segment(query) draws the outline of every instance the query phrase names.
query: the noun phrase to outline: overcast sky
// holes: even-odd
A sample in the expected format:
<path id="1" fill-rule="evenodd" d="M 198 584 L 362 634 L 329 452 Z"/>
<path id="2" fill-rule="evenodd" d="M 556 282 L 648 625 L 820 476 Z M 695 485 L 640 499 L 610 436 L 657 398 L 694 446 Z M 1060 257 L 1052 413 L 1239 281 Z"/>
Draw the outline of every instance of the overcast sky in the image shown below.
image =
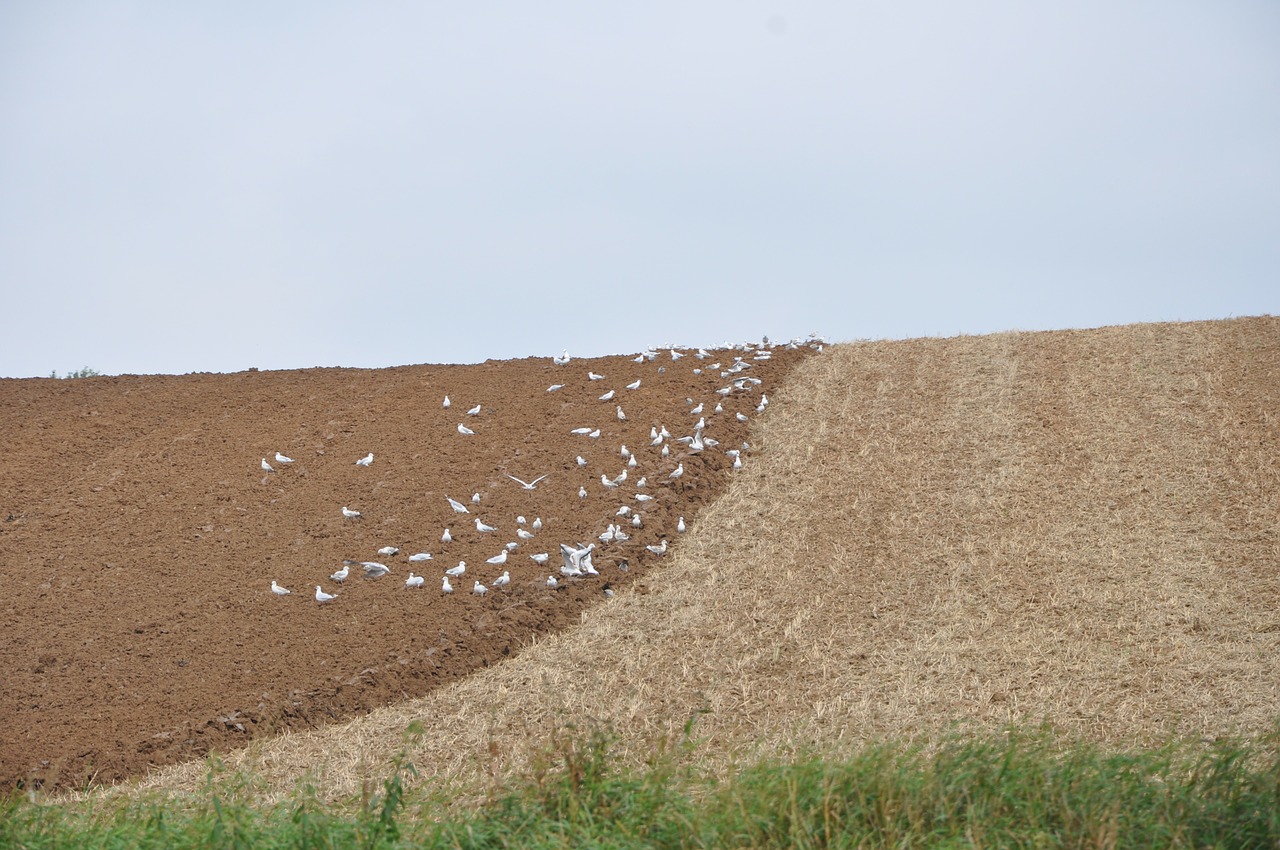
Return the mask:
<path id="1" fill-rule="evenodd" d="M 1280 312 L 1280 2 L 1029 2 L 331 3 L 3 2 L 0 14 L 0 376 L 41 376 L 88 366 L 105 373 L 174 373 L 339 365 L 370 367 L 551 355 L 625 353 L 664 343 L 703 345 L 820 333 L 835 341 L 1216 318 Z"/>

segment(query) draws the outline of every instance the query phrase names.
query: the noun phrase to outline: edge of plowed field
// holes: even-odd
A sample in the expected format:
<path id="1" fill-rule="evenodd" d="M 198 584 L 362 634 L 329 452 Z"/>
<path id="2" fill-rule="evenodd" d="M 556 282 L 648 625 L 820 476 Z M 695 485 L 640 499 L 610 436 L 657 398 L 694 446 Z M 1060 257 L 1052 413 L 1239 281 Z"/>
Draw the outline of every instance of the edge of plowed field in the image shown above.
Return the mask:
<path id="1" fill-rule="evenodd" d="M 1280 673 L 1279 581 L 1280 453 L 1280 319 L 1267 318 L 835 345 L 795 369 L 758 427 L 753 459 L 646 584 L 584 614 L 580 626 L 537 642 L 510 660 L 421 698 L 316 732 L 282 735 L 225 758 L 282 792 L 304 776 L 333 797 L 356 792 L 401 752 L 426 776 L 486 781 L 518 769 L 564 727 L 608 726 L 617 736 L 616 755 L 641 760 L 658 742 L 675 740 L 694 716 L 692 755 L 711 767 L 808 746 L 839 750 L 885 736 L 927 740 L 955 729 L 1044 723 L 1070 734 L 1119 743 L 1263 730 L 1274 722 Z M 178 791 L 202 785 L 209 767 L 202 761 L 157 771 L 137 787 Z M 406 746 L 405 729 L 416 720 L 425 733 Z"/>

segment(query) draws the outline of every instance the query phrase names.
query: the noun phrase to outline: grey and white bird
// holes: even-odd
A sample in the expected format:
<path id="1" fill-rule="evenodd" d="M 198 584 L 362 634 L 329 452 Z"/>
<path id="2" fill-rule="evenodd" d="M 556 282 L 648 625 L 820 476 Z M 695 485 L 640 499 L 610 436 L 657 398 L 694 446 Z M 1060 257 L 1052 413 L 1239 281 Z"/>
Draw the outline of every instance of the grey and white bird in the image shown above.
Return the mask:
<path id="1" fill-rule="evenodd" d="M 483 533 L 487 533 L 495 531 L 497 528 L 484 523 L 478 516 L 475 520 L 475 526 L 478 532 Z"/>
<path id="2" fill-rule="evenodd" d="M 481 495 L 478 491 L 472 494 L 471 500 L 472 504 L 479 504 L 481 500 Z"/>
<path id="3" fill-rule="evenodd" d="M 452 540 L 450 529 L 446 528 L 443 533 L 441 537 L 441 542 L 446 544 L 451 542 Z"/>
<path id="4" fill-rule="evenodd" d="M 642 476 L 637 482 L 635 486 L 639 489 L 644 489 L 647 485 L 647 477 Z"/>
<path id="5" fill-rule="evenodd" d="M 646 546 L 646 549 L 653 554 L 662 555 L 666 553 L 667 549 L 667 542 L 664 538 L 659 545 L 652 545 Z"/>
<path id="6" fill-rule="evenodd" d="M 535 534 L 527 529 L 519 528 L 516 533 L 519 538 L 523 540 L 527 540 L 535 538 Z"/>
<path id="7" fill-rule="evenodd" d="M 409 562 L 419 562 L 432 560 L 432 556 L 430 553 L 420 552 L 408 557 Z"/>
<path id="8" fill-rule="evenodd" d="M 450 497 L 445 496 L 453 510 L 458 513 L 469 513 L 469 509 L 462 503 Z"/>
<path id="9" fill-rule="evenodd" d="M 451 407 L 451 402 L 449 396 L 445 395 L 443 400 L 442 407 L 447 409 Z"/>
<path id="10" fill-rule="evenodd" d="M 499 555 L 486 559 L 487 564 L 500 565 L 506 563 L 509 552 L 505 548 Z"/>
<path id="11" fill-rule="evenodd" d="M 631 523 L 632 527 L 637 528 L 642 528 L 642 519 L 640 514 L 634 514 L 632 518 Z"/>
<path id="12" fill-rule="evenodd" d="M 670 450 L 669 446 L 663 444 L 660 454 L 664 458 L 669 456 Z"/>
<path id="13" fill-rule="evenodd" d="M 767 395 L 762 393 L 760 402 L 755 409 L 757 413 L 762 413 L 768 405 L 769 401 Z"/>
<path id="14" fill-rule="evenodd" d="M 356 461 L 355 464 L 360 466 L 369 467 L 373 462 L 374 458 L 374 454 L 371 452 L 364 457 Z"/>
<path id="15" fill-rule="evenodd" d="M 477 595 L 481 595 L 487 594 L 488 588 L 477 580 L 474 583 L 473 590 L 473 594 Z"/>
<path id="16" fill-rule="evenodd" d="M 261 468 L 265 471 L 270 472 L 274 472 L 276 471 L 266 459 L 267 458 L 261 458 Z"/>
<path id="17" fill-rule="evenodd" d="M 579 467 L 587 466 L 587 461 L 581 456 L 576 456 L 576 462 Z"/>
<path id="18" fill-rule="evenodd" d="M 535 563 L 544 564 L 548 561 L 549 557 L 548 553 L 537 553 L 529 556 Z"/>
<path id="19" fill-rule="evenodd" d="M 356 519 L 362 517 L 362 513 L 358 511 L 353 510 L 346 506 L 343 506 L 341 510 L 344 517 L 348 519 Z"/>
<path id="20" fill-rule="evenodd" d="M 626 416 L 621 406 L 616 406 L 616 416 L 619 421 L 625 421 L 627 417 Z"/>
<path id="21" fill-rule="evenodd" d="M 534 531 L 538 531 L 542 529 L 543 524 L 540 517 L 535 517 L 535 519 L 531 525 L 531 526 Z"/>
<path id="22" fill-rule="evenodd" d="M 463 424 L 459 423 L 457 427 L 458 433 L 462 435 L 474 435 L 474 431 Z"/>
<path id="23" fill-rule="evenodd" d="M 670 350 L 671 359 L 674 361 L 681 358 L 685 355 L 679 352 L 674 349 Z"/>
<path id="24" fill-rule="evenodd" d="M 743 465 L 743 460 L 742 462 L 741 456 L 736 456 L 733 461 L 732 468 L 736 470 L 741 469 Z"/>
<path id="25" fill-rule="evenodd" d="M 619 482 L 609 479 L 606 475 L 602 474 L 601 477 L 601 481 L 602 485 L 606 487 L 611 489 L 619 487 Z"/>
<path id="26" fill-rule="evenodd" d="M 519 543 L 515 541 L 511 541 L 506 544 L 505 547 L 508 551 L 513 551 L 519 547 Z"/>
<path id="27" fill-rule="evenodd" d="M 607 401 L 612 400 L 615 396 L 616 392 L 615 390 L 611 390 L 599 396 L 598 400 L 603 401 Z"/>
<path id="28" fill-rule="evenodd" d="M 693 415 L 699 415 L 703 413 L 704 408 L 704 404 L 700 402 L 693 408 L 689 411 Z"/>
<path id="29" fill-rule="evenodd" d="M 678 517 L 677 530 L 678 533 L 684 533 L 687 527 L 683 516 Z"/>
<path id="30" fill-rule="evenodd" d="M 554 575 L 549 575 L 546 581 L 546 586 L 549 588 L 554 589 L 558 587 L 558 581 Z"/>
<path id="31" fill-rule="evenodd" d="M 284 464 L 293 463 L 294 461 L 293 459 L 286 456 L 279 452 L 275 452 L 275 460 L 280 463 Z"/>
<path id="32" fill-rule="evenodd" d="M 477 404 L 472 408 L 466 411 L 467 415 L 474 416 L 478 415 L 481 411 L 483 405 Z"/>
<path id="33" fill-rule="evenodd" d="M 526 524 L 526 518 L 522 515 L 518 515 L 516 518 L 516 524 L 522 526 Z"/>
<path id="34" fill-rule="evenodd" d="M 654 496 L 647 494 L 637 494 L 633 497 L 638 501 L 643 502 L 647 502 L 653 500 Z"/>
<path id="35" fill-rule="evenodd" d="M 627 458 L 631 456 L 631 452 L 630 452 L 625 444 L 620 445 L 620 457 Z"/>
<path id="36" fill-rule="evenodd" d="M 582 427 L 578 428 L 572 429 L 570 433 L 576 435 L 586 435 L 590 433 L 592 429 L 589 427 Z"/>
<path id="37" fill-rule="evenodd" d="M 589 371 L 588 376 L 589 380 L 594 381 L 603 380 L 605 376 Z"/>
<path id="38" fill-rule="evenodd" d="M 666 477 L 672 480 L 682 477 L 685 471 L 682 462 Z"/>
<path id="39" fill-rule="evenodd" d="M 718 401 L 713 411 L 718 414 L 723 412 L 723 404 Z"/>
<path id="40" fill-rule="evenodd" d="M 637 380 L 625 386 L 629 390 L 634 390 L 639 388 L 641 384 L 641 379 L 637 379 Z"/>
<path id="41" fill-rule="evenodd" d="M 584 486 L 580 486 L 578 493 L 580 499 L 585 499 L 587 496 L 587 492 Z"/>
<path id="42" fill-rule="evenodd" d="M 638 466 L 638 462 L 636 457 L 634 454 L 628 458 L 627 466 L 634 469 Z"/>
<path id="43" fill-rule="evenodd" d="M 509 474 L 504 473 L 507 477 L 520 484 L 524 490 L 532 490 L 536 489 L 536 485 L 542 480 L 548 477 L 549 473 L 538 477 L 531 482 L 527 482 Z"/>
<path id="44" fill-rule="evenodd" d="M 632 513 L 632 509 L 626 505 L 621 505 L 618 509 L 616 516 L 628 516 Z"/>
<path id="45" fill-rule="evenodd" d="M 272 580 L 271 585 L 271 590 L 273 594 L 281 596 L 285 595 L 289 595 L 291 591 L 279 585 L 276 580 Z"/>
<path id="46" fill-rule="evenodd" d="M 453 588 L 449 580 L 449 576 L 445 574 L 442 578 L 442 585 L 441 589 L 443 594 L 450 594 L 453 592 Z"/>
<path id="47" fill-rule="evenodd" d="M 466 569 L 466 561 L 459 561 L 458 565 L 445 571 L 446 576 L 459 577 L 465 573 Z"/>
<path id="48" fill-rule="evenodd" d="M 378 549 L 378 554 L 388 556 L 393 556 L 399 553 L 400 549 L 394 546 L 385 546 Z"/>
<path id="49" fill-rule="evenodd" d="M 567 365 L 571 360 L 566 348 L 560 356 L 553 357 L 553 363 L 558 366 Z"/>
<path id="50" fill-rule="evenodd" d="M 349 565 L 345 565 L 340 569 L 338 570 L 330 576 L 331 580 L 340 583 L 344 582 L 349 575 Z"/>
<path id="51" fill-rule="evenodd" d="M 336 594 L 330 594 L 322 591 L 321 586 L 317 584 L 315 594 L 315 598 L 318 603 L 324 603 L 332 600 L 336 598 Z"/>
<path id="52" fill-rule="evenodd" d="M 565 384 L 553 384 L 547 388 L 546 392 L 554 392 L 559 390 L 563 388 Z"/>
<path id="53" fill-rule="evenodd" d="M 598 428 L 586 434 L 590 439 L 596 439 L 600 437 L 602 431 Z"/>
<path id="54" fill-rule="evenodd" d="M 376 562 L 359 562 L 363 569 L 366 578 L 377 578 L 385 575 L 390 572 L 389 568 L 384 564 Z"/>
<path id="55" fill-rule="evenodd" d="M 739 412 L 734 415 L 737 421 L 745 423 L 745 422 L 749 421 L 749 417 L 740 412 Z"/>
<path id="56" fill-rule="evenodd" d="M 416 588 L 424 586 L 425 581 L 424 577 L 415 575 L 411 570 L 407 579 L 406 579 L 405 584 L 407 588 Z"/>
<path id="57" fill-rule="evenodd" d="M 504 587 L 510 584 L 511 579 L 508 571 L 504 571 L 503 575 L 495 579 L 492 583 L 492 587 Z"/>

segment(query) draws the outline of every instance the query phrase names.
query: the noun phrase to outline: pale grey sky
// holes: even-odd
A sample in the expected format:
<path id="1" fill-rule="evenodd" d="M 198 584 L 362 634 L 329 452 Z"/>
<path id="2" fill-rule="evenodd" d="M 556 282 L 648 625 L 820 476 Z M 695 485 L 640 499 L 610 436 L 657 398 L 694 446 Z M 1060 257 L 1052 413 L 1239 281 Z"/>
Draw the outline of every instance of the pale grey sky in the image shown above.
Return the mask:
<path id="1" fill-rule="evenodd" d="M 550 355 L 631 352 L 662 343 L 707 344 L 820 332 L 834 341 L 1253 315 L 1280 312 L 1280 2 L 783 2 L 432 4 L 78 2 L 11 1 L 0 4 L 0 277 L 5 332 L 0 338 L 0 376 L 38 376 L 88 365 L 105 373 L 173 373 L 340 365 L 368 367 Z"/>

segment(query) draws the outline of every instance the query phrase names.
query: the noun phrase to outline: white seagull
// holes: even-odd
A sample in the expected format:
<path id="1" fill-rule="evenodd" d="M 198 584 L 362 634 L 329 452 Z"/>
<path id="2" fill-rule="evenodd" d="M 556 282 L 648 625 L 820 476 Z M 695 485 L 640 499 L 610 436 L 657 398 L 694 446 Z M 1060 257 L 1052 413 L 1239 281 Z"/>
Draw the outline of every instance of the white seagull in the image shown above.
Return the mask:
<path id="1" fill-rule="evenodd" d="M 534 531 L 542 530 L 543 524 L 540 517 L 536 517 L 531 526 Z"/>
<path id="2" fill-rule="evenodd" d="M 478 581 L 478 580 L 474 582 L 473 593 L 476 595 L 484 595 L 489 589 Z"/>
<path id="3" fill-rule="evenodd" d="M 587 461 L 581 456 L 577 456 L 576 459 L 577 465 L 580 467 L 587 466 Z"/>
<path id="4" fill-rule="evenodd" d="M 267 458 L 262 458 L 261 463 L 261 468 L 265 471 L 269 472 L 273 472 L 276 470 L 271 465 L 266 459 Z"/>
<path id="5" fill-rule="evenodd" d="M 509 571 L 504 571 L 503 575 L 495 579 L 492 583 L 492 587 L 502 587 L 507 586 L 510 582 L 510 578 Z"/>
<path id="6" fill-rule="evenodd" d="M 482 408 L 481 404 L 477 404 L 477 405 L 467 411 L 467 415 L 475 416 L 479 414 Z"/>
<path id="7" fill-rule="evenodd" d="M 630 384 L 626 385 L 626 388 L 630 390 L 634 390 L 639 388 L 641 384 L 641 379 L 638 379 Z"/>
<path id="8" fill-rule="evenodd" d="M 626 421 L 626 416 L 623 410 L 620 406 L 616 406 L 616 416 L 619 421 Z"/>
<path id="9" fill-rule="evenodd" d="M 425 582 L 424 577 L 416 575 L 411 571 L 405 582 L 406 587 L 409 588 L 422 587 Z"/>
<path id="10" fill-rule="evenodd" d="M 604 401 L 608 401 L 613 399 L 616 393 L 616 390 L 611 390 L 606 393 L 600 396 L 598 400 Z"/>
<path id="11" fill-rule="evenodd" d="M 341 583 L 346 580 L 349 574 L 349 565 L 344 565 L 341 569 L 330 575 L 330 578 L 336 582 Z"/>
<path id="12" fill-rule="evenodd" d="M 284 464 L 293 463 L 294 461 L 293 459 L 286 456 L 279 452 L 275 452 L 275 460 L 280 463 Z"/>
<path id="13" fill-rule="evenodd" d="M 668 478 L 673 480 L 682 477 L 684 473 L 684 470 L 682 462 L 668 475 Z"/>
<path id="14" fill-rule="evenodd" d="M 487 564 L 499 565 L 503 564 L 507 561 L 509 552 L 505 548 L 499 555 L 486 559 Z"/>
<path id="15" fill-rule="evenodd" d="M 449 396 L 445 395 L 443 400 L 442 407 L 447 409 L 451 407 L 451 402 Z"/>
<path id="16" fill-rule="evenodd" d="M 379 555 L 393 556 L 399 553 L 399 548 L 392 546 L 384 546 L 377 551 Z"/>
<path id="17" fill-rule="evenodd" d="M 475 525 L 478 532 L 485 533 L 496 531 L 496 528 L 485 523 L 478 517 L 475 520 Z"/>
<path id="18" fill-rule="evenodd" d="M 554 575 L 549 575 L 546 581 L 546 587 L 554 589 L 558 587 L 558 582 Z"/>
<path id="19" fill-rule="evenodd" d="M 522 485 L 523 489 L 528 490 L 535 490 L 538 482 L 548 477 L 549 473 L 538 477 L 531 482 L 527 482 L 510 474 L 506 474 L 507 477 Z"/>
<path id="20" fill-rule="evenodd" d="M 446 498 L 453 510 L 458 513 L 469 513 L 469 509 L 465 505 L 458 501 L 446 496 Z"/>
<path id="21" fill-rule="evenodd" d="M 590 434 L 592 429 L 589 427 L 582 427 L 571 430 L 570 434 L 581 435 L 585 435 Z"/>
<path id="22" fill-rule="evenodd" d="M 418 562 L 431 560 L 433 556 L 429 553 L 423 552 L 409 556 L 408 560 L 411 562 Z"/>
<path id="23" fill-rule="evenodd" d="M 589 371 L 588 374 L 588 379 L 594 381 L 603 380 L 605 376 Z"/>
<path id="24" fill-rule="evenodd" d="M 456 567 L 446 570 L 446 576 L 459 577 L 465 573 L 466 569 L 466 565 L 465 561 L 460 561 Z"/>
<path id="25" fill-rule="evenodd" d="M 548 387 L 546 391 L 551 392 L 557 391 L 563 388 L 565 386 L 562 384 L 553 384 Z"/>
<path id="26" fill-rule="evenodd" d="M 316 587 L 315 598 L 318 603 L 324 603 L 336 598 L 336 594 L 330 594 L 322 591 L 321 586 L 317 585 Z"/>
<path id="27" fill-rule="evenodd" d="M 534 533 L 528 530 L 521 528 L 517 529 L 517 535 L 520 539 L 525 540 L 533 539 L 536 535 Z"/>
<path id="28" fill-rule="evenodd" d="M 601 430 L 598 428 L 586 434 L 590 439 L 597 439 L 601 434 Z"/>
<path id="29" fill-rule="evenodd" d="M 528 556 L 536 563 L 541 564 L 545 564 L 548 560 L 550 556 L 546 553 L 538 553 Z"/>
<path id="30" fill-rule="evenodd" d="M 441 542 L 446 544 L 452 542 L 451 532 L 447 527 L 441 537 Z"/>
<path id="31" fill-rule="evenodd" d="M 363 458 L 356 461 L 355 464 L 366 467 L 371 466 L 374 459 L 374 455 L 371 451 Z"/>
<path id="32" fill-rule="evenodd" d="M 363 569 L 366 578 L 376 578 L 388 574 L 390 571 L 386 565 L 376 562 L 359 562 Z"/>
<path id="33" fill-rule="evenodd" d="M 449 575 L 442 576 L 442 585 L 441 589 L 443 593 L 448 594 L 453 593 L 453 588 L 449 581 Z"/>
<path id="34" fill-rule="evenodd" d="M 462 435 L 474 435 L 475 432 L 464 425 L 459 423 L 457 427 L 458 433 Z"/>
<path id="35" fill-rule="evenodd" d="M 587 496 L 587 492 L 585 488 L 581 485 L 578 492 L 580 499 L 585 499 Z"/>
<path id="36" fill-rule="evenodd" d="M 290 594 L 291 591 L 281 586 L 274 580 L 271 583 L 271 589 L 273 594 L 281 596 Z"/>
<path id="37" fill-rule="evenodd" d="M 680 533 L 684 533 L 686 530 L 686 524 L 683 516 L 678 517 L 677 532 Z"/>
<path id="38" fill-rule="evenodd" d="M 358 511 L 352 510 L 347 506 L 343 506 L 341 510 L 344 517 L 348 519 L 354 519 L 362 517 L 362 513 Z"/>
<path id="39" fill-rule="evenodd" d="M 560 356 L 553 357 L 553 363 L 558 366 L 567 365 L 571 360 L 566 348 Z"/>
<path id="40" fill-rule="evenodd" d="M 664 538 L 659 545 L 650 545 L 645 547 L 649 552 L 660 555 L 665 554 L 667 550 L 667 542 Z"/>
<path id="41" fill-rule="evenodd" d="M 474 504 L 479 504 L 481 500 L 481 496 L 479 492 L 474 492 L 471 498 L 471 502 Z"/>

